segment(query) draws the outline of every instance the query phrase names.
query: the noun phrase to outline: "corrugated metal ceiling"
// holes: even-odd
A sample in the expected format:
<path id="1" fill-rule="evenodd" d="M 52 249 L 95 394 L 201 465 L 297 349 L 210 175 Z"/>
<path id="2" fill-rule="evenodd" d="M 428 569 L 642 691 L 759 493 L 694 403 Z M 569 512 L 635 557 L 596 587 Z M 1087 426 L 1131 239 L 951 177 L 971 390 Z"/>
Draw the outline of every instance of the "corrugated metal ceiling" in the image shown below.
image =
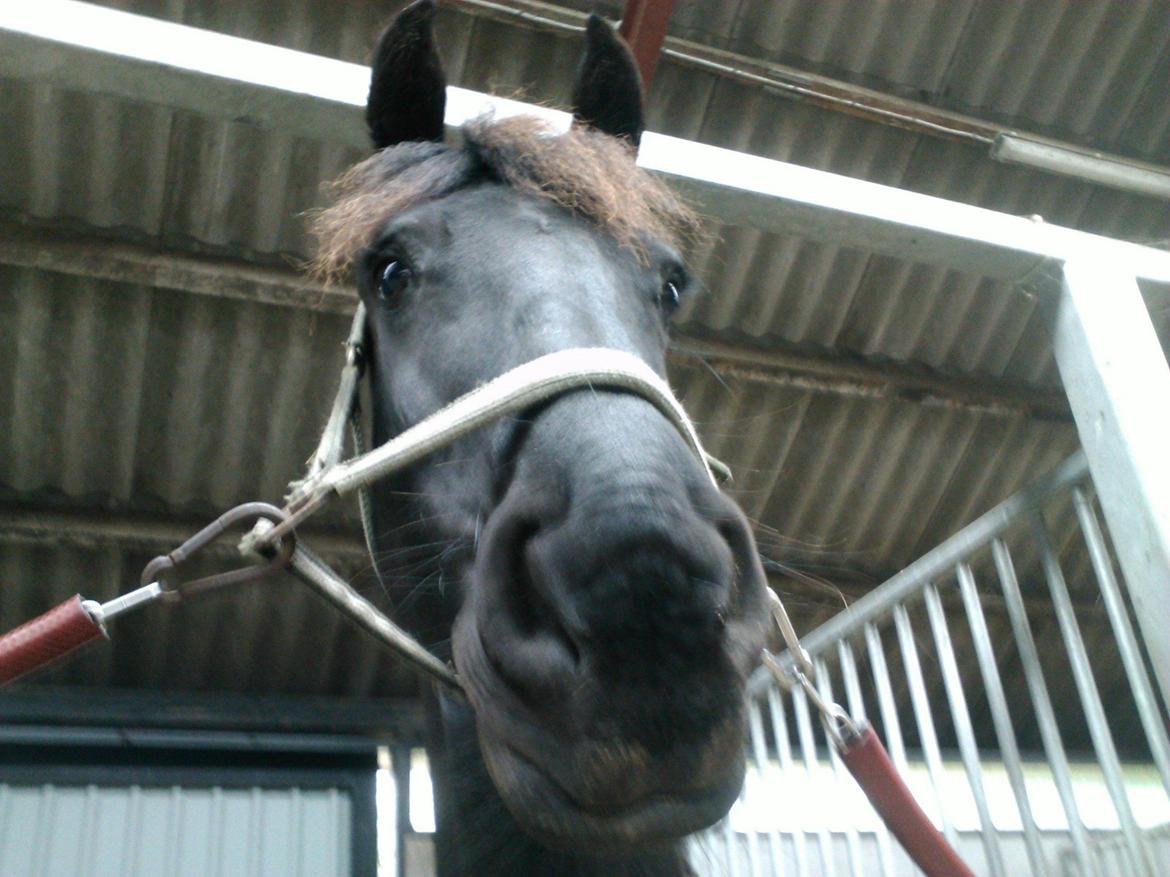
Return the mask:
<path id="1" fill-rule="evenodd" d="M 207 516 L 245 499 L 278 497 L 309 451 L 332 389 L 345 320 L 337 315 L 154 288 L 35 268 L 0 265 L 0 499 L 11 508 L 67 508 L 98 515 L 149 512 L 175 517 Z M 740 499 L 760 525 L 763 547 L 848 588 L 892 572 L 1068 454 L 1077 445 L 1072 423 L 793 385 L 780 387 L 680 364 L 672 376 L 714 451 L 733 464 Z M 1170 109 L 1159 90 L 1170 74 L 1170 14 L 1157 2 L 1037 3 L 1009 8 L 997 3 L 699 2 L 678 0 L 671 35 L 1144 159 L 1170 163 Z M 357 157 L 351 149 L 129 101 L 61 91 L 42 84 L 0 80 L 0 219 L 202 256 L 284 267 L 308 251 L 300 213 L 319 202 L 319 187 Z M 810 351 L 832 358 L 1041 386 L 1057 384 L 1043 316 L 1035 300 L 984 279 L 746 228 L 714 228 L 716 243 L 692 256 L 708 289 L 679 320 L 687 334 L 753 348 Z M 791 99 L 668 60 L 662 63 L 648 103 L 651 129 L 1132 240 L 1165 240 L 1170 223 L 1167 203 L 991 162 L 983 148 L 900 130 Z M 412 690 L 410 678 L 310 610 L 315 599 L 303 594 L 275 611 L 255 590 L 183 609 L 183 620 L 127 620 L 114 649 L 51 676 L 76 683 L 381 694 Z M 565 104 L 579 47 L 574 37 L 468 13 L 457 3 L 440 15 L 440 36 L 452 84 Z M 362 61 L 394 3 L 229 3 L 144 1 L 108 5 L 353 61 Z M 0 591 L 0 628 L 10 625 L 79 587 L 97 595 L 129 584 L 144 557 L 119 547 L 54 549 L 0 535 L 0 565 L 20 589 Z M 803 624 L 828 611 L 825 598 L 790 582 Z M 1170 338 L 1170 308 L 1158 307 L 1155 320 Z M 349 512 L 325 522 L 332 529 L 354 526 Z"/>

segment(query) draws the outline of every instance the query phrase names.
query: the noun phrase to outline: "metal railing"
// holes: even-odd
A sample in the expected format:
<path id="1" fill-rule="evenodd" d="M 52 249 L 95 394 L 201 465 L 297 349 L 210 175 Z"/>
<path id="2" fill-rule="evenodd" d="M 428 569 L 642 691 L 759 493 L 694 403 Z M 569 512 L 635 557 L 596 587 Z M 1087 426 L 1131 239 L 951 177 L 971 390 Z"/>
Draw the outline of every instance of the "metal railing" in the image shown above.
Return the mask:
<path id="1" fill-rule="evenodd" d="M 824 697 L 843 703 L 854 717 L 875 723 L 901 773 L 911 773 L 911 752 L 922 780 L 917 791 L 925 809 L 977 873 L 1005 877 L 1021 875 L 1166 875 L 1161 829 L 1143 830 L 1135 816 L 1114 734 L 1122 727 L 1157 771 L 1170 824 L 1170 749 L 1164 713 L 1128 601 L 1116 576 L 1112 549 L 1099 521 L 1085 457 L 1080 452 L 1035 484 L 1006 500 L 804 638 Z M 696 843 L 694 861 L 700 873 L 735 875 L 794 874 L 800 877 L 918 874 L 876 818 L 844 819 L 836 826 L 817 821 L 815 798 L 838 802 L 845 811 L 868 806 L 810 715 L 808 699 L 798 686 L 786 692 L 765 670 L 751 679 L 749 774 L 739 811 Z M 1086 757 L 1097 766 L 1116 831 L 1092 833 L 1073 785 Z M 750 817 L 752 791 L 766 786 L 782 799 L 788 786 L 797 800 L 775 822 L 738 830 Z M 1100 693 L 1103 678 L 1109 680 L 1112 703 L 1121 684 L 1132 694 L 1133 713 L 1108 716 Z M 1059 804 L 1056 812 L 1037 813 L 1035 774 L 1046 766 L 1045 782 Z M 1077 614 L 1104 613 L 1109 624 L 1087 646 Z M 1005 794 L 993 802 L 985 775 L 990 768 L 1005 776 Z M 1070 725 L 1077 729 L 1078 763 L 1072 765 L 1066 748 Z M 1024 760 L 1025 746 L 1042 751 L 1043 759 Z M 949 770 L 944 753 L 953 753 L 962 770 Z"/>

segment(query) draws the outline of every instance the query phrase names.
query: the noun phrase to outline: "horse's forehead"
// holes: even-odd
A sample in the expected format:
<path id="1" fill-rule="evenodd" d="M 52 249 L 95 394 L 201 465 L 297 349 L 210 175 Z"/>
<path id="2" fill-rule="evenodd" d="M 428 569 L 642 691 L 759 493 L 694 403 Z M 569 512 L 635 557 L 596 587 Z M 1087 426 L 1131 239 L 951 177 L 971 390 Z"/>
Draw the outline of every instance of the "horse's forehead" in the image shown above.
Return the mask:
<path id="1" fill-rule="evenodd" d="M 541 230 L 551 230 L 556 227 L 577 228 L 582 226 L 582 221 L 561 205 L 502 183 L 485 183 L 458 191 L 436 204 L 449 220 L 456 219 L 471 225 L 477 225 L 487 218 L 486 228 L 501 228 L 508 225 L 523 225 L 533 223 Z"/>
<path id="2" fill-rule="evenodd" d="M 530 249 L 526 244 L 539 241 L 553 243 L 567 254 L 576 245 L 588 244 L 591 253 L 603 247 L 608 236 L 594 224 L 552 201 L 501 183 L 481 183 L 452 193 L 443 198 L 421 204 L 387 221 L 382 237 L 415 237 L 420 246 L 433 246 L 448 251 L 454 258 L 466 252 L 492 246 L 499 253 L 516 253 Z"/>

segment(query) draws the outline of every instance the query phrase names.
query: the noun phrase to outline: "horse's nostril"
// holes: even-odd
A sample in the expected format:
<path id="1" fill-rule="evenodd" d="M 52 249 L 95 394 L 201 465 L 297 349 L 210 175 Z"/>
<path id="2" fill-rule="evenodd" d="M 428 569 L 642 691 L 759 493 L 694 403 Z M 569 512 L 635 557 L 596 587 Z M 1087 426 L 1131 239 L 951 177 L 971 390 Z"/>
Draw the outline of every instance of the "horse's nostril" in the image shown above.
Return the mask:
<path id="1" fill-rule="evenodd" d="M 491 634 L 485 637 L 485 652 L 496 671 L 521 699 L 543 702 L 555 697 L 576 672 L 580 659 L 579 649 L 534 573 L 529 558 L 530 545 L 538 529 L 535 524 L 515 527 L 508 534 L 508 544 L 500 547 L 501 556 L 507 556 L 506 562 L 496 566 L 492 590 L 498 594 L 498 602 L 480 623 Z"/>
<path id="2" fill-rule="evenodd" d="M 514 541 L 508 552 L 507 581 L 503 582 L 506 610 L 510 613 L 513 623 L 522 635 L 530 635 L 543 627 L 551 610 L 544 599 L 535 592 L 526 557 L 527 546 L 536 530 L 535 524 L 519 529 L 514 535 Z"/>
<path id="3" fill-rule="evenodd" d="M 508 588 L 510 609 L 514 613 L 517 626 L 521 632 L 530 637 L 546 636 L 558 641 L 573 664 L 579 663 L 580 655 L 577 646 L 562 622 L 556 610 L 550 603 L 533 574 L 532 567 L 527 557 L 528 540 L 520 544 L 513 563 L 514 577 Z"/>

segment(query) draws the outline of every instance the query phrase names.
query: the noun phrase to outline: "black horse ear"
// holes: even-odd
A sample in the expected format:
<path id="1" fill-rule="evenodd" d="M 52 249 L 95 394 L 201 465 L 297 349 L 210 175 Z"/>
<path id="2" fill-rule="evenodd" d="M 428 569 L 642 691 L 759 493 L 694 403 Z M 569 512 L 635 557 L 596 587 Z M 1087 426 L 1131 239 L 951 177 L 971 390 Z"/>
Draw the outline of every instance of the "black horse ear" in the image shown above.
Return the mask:
<path id="1" fill-rule="evenodd" d="M 366 117 L 374 145 L 378 149 L 407 141 L 427 140 L 442 141 L 446 80 L 434 42 L 432 26 L 436 11 L 436 0 L 417 0 L 397 15 L 378 40 L 373 59 L 371 84 L 367 102 Z"/>
<path id="2" fill-rule="evenodd" d="M 636 148 L 644 129 L 642 105 L 642 83 L 636 62 L 628 46 L 603 19 L 594 14 L 589 17 L 586 29 L 586 52 L 578 71 L 573 93 L 573 115 L 575 120 L 610 135 L 627 138 Z"/>

